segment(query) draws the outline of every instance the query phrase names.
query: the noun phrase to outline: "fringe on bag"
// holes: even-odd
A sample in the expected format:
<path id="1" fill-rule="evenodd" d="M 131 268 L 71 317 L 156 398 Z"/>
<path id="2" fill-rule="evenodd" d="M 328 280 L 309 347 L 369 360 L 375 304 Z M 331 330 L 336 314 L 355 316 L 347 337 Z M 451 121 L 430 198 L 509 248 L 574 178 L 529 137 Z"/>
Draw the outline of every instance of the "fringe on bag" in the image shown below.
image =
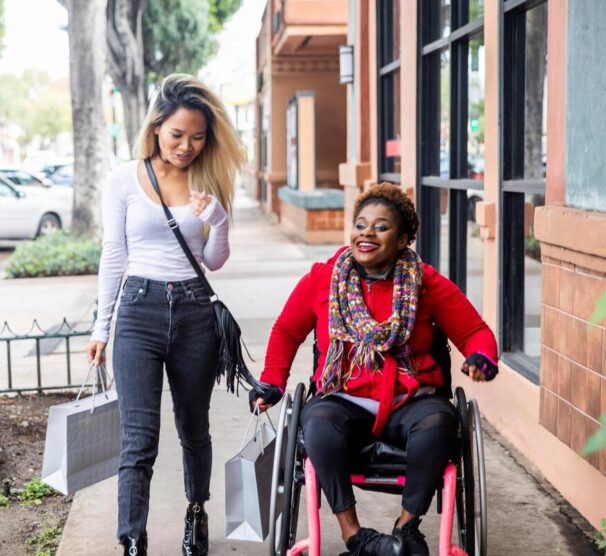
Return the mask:
<path id="1" fill-rule="evenodd" d="M 215 326 L 217 337 L 219 341 L 219 361 L 217 371 L 217 383 L 220 384 L 221 377 L 225 377 L 228 392 L 239 394 L 239 387 L 242 386 L 247 389 L 246 385 L 258 392 L 264 392 L 266 387 L 252 375 L 244 360 L 242 348 L 241 331 L 239 325 L 224 303 L 217 299 L 212 303 L 215 314 Z M 251 360 L 250 354 L 244 345 L 246 352 Z"/>

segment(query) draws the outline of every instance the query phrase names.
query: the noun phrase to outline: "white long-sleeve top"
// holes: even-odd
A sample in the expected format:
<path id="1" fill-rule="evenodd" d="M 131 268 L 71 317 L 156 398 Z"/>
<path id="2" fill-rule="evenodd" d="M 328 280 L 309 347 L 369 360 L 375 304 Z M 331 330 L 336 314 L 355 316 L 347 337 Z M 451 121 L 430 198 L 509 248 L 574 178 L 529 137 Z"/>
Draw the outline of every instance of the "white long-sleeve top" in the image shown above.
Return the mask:
<path id="1" fill-rule="evenodd" d="M 162 281 L 180 281 L 195 278 L 196 274 L 169 227 L 161 205 L 153 201 L 144 191 L 139 181 L 137 172 L 139 161 L 135 160 L 116 167 L 109 175 L 103 191 L 102 211 L 103 215 L 103 246 L 98 277 L 98 313 L 91 339 L 107 342 L 114 308 L 124 274 Z M 194 215 L 189 205 L 170 208 L 189 247 L 201 266 L 214 270 L 221 268 L 228 258 L 230 253 L 228 240 L 229 218 L 221 204 L 214 197 L 199 217 Z M 211 226 L 207 241 L 204 236 L 204 224 Z"/>

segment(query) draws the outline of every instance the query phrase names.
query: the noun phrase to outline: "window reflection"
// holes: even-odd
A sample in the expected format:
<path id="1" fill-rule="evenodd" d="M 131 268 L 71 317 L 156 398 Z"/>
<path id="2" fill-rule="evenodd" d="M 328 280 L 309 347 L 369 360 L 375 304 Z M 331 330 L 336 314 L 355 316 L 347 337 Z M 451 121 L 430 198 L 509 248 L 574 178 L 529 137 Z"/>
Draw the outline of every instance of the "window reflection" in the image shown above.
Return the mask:
<path id="1" fill-rule="evenodd" d="M 469 9 L 469 21 L 473 21 L 478 18 L 484 16 L 484 0 L 470 0 Z"/>
<path id="2" fill-rule="evenodd" d="M 524 263 L 524 271 L 525 275 L 524 288 L 524 353 L 539 362 L 540 356 L 540 321 L 542 292 L 540 243 L 534 236 L 534 208 L 544 205 L 544 194 L 525 194 L 524 243 L 525 250 Z"/>
<path id="3" fill-rule="evenodd" d="M 484 126 L 485 70 L 485 58 L 484 37 L 481 35 L 469 40 L 468 59 L 468 114 L 467 137 L 467 178 L 479 180 L 484 180 L 484 145 L 485 139 Z"/>
<path id="4" fill-rule="evenodd" d="M 440 177 L 444 178 L 448 178 L 450 174 L 450 77 L 450 54 L 449 50 L 443 50 L 440 55 L 440 127 L 439 131 L 440 139 Z"/>
<path id="5" fill-rule="evenodd" d="M 547 5 L 543 4 L 526 12 L 525 80 L 524 177 L 528 179 L 545 179 L 546 167 L 546 130 L 547 96 L 546 64 L 547 48 Z"/>
<path id="6" fill-rule="evenodd" d="M 451 0 L 423 0 L 422 7 L 426 12 L 425 18 L 431 23 L 426 29 L 426 34 L 423 38 L 423 43 L 428 44 L 434 41 L 448 36 L 451 31 Z"/>
<path id="7" fill-rule="evenodd" d="M 400 125 L 400 70 L 398 69 L 382 78 L 382 82 L 383 118 L 383 127 L 384 133 L 383 152 L 385 159 L 383 167 L 383 172 L 396 173 L 401 173 L 401 163 L 399 135 Z"/>
<path id="8" fill-rule="evenodd" d="M 392 47 L 391 60 L 398 60 L 400 57 L 400 8 L 401 0 L 392 0 L 392 6 L 391 28 L 392 36 Z"/>

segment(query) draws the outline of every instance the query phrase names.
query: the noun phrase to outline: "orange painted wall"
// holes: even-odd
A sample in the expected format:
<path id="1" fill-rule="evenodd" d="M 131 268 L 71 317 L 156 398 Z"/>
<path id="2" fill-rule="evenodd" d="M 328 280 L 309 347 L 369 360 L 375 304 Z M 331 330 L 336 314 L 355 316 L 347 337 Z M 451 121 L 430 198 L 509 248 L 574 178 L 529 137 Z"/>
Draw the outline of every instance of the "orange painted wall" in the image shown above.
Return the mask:
<path id="1" fill-rule="evenodd" d="M 286 169 L 286 109 L 289 98 L 298 90 L 315 90 L 316 108 L 316 176 L 319 184 L 325 182 L 338 183 L 338 165 L 346 159 L 346 88 L 338 83 L 338 74 L 335 72 L 311 73 L 273 75 L 271 87 L 271 171 L 275 174 L 285 175 Z"/>

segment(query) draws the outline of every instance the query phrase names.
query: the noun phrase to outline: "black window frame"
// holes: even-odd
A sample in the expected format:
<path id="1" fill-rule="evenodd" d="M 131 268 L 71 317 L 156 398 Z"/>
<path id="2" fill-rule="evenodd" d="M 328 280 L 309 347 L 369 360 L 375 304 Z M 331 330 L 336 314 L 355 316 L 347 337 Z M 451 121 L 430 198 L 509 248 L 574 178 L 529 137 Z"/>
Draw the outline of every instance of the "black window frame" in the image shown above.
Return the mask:
<path id="1" fill-rule="evenodd" d="M 396 74 L 400 68 L 400 58 L 392 59 L 393 47 L 393 0 L 377 0 L 376 4 L 377 26 L 377 122 L 378 143 L 377 148 L 378 175 L 379 181 L 387 181 L 395 183 L 401 183 L 401 174 L 387 170 L 388 158 L 385 153 L 385 145 L 387 140 L 394 139 L 388 136 L 394 125 L 394 116 L 393 111 L 394 101 L 393 86 L 389 87 L 390 80 L 394 79 Z M 399 134 L 399 130 L 392 131 Z"/>
<path id="2" fill-rule="evenodd" d="M 540 363 L 524 353 L 525 309 L 525 239 L 524 231 L 525 194 L 545 194 L 545 179 L 524 179 L 524 151 L 526 43 L 526 12 L 542 4 L 546 4 L 548 0 L 503 0 L 502 4 L 503 34 L 501 46 L 502 51 L 501 100 L 502 123 L 501 130 L 501 167 L 499 220 L 501 233 L 499 249 L 500 266 L 499 311 L 499 341 L 504 361 L 523 376 L 535 384 L 540 384 Z"/>
<path id="3" fill-rule="evenodd" d="M 419 31 L 418 35 L 419 73 L 417 84 L 418 105 L 417 124 L 418 163 L 417 188 L 418 207 L 422 224 L 417 238 L 417 249 L 423 259 L 436 268 L 440 268 L 440 198 L 442 190 L 447 190 L 449 198 L 449 237 L 448 241 L 449 277 L 465 293 L 467 288 L 467 235 L 468 209 L 467 190 L 484 190 L 484 181 L 467 178 L 467 136 L 469 77 L 468 59 L 469 41 L 484 32 L 484 16 L 480 16 L 473 21 L 469 21 L 470 0 L 452 0 L 450 11 L 450 30 L 448 36 L 441 36 L 440 11 L 435 9 L 436 3 L 425 0 L 418 0 Z M 450 54 L 450 108 L 449 127 L 450 131 L 449 178 L 440 177 L 440 156 L 439 135 L 436 131 L 440 125 L 440 55 L 447 48 Z"/>

